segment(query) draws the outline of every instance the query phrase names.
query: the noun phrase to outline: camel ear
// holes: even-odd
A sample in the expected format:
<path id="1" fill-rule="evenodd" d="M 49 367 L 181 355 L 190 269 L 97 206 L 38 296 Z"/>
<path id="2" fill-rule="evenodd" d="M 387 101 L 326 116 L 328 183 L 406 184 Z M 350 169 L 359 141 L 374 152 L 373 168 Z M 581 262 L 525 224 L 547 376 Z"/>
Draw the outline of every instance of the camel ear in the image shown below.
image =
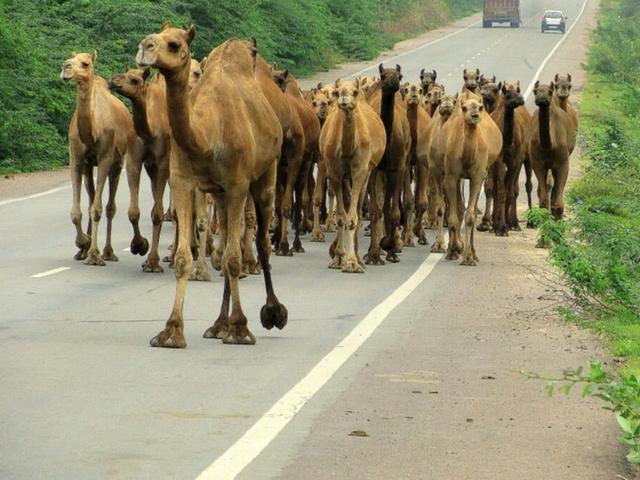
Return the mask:
<path id="1" fill-rule="evenodd" d="M 433 82 L 435 82 L 437 78 L 437 72 L 435 70 L 435 69 L 432 71 L 433 79 L 432 78 Z"/>
<path id="2" fill-rule="evenodd" d="M 251 37 L 251 43 L 252 43 L 254 48 L 257 50 L 257 39 L 255 37 Z"/>
<path id="3" fill-rule="evenodd" d="M 466 80 L 467 71 L 466 67 L 463 71 L 463 76 Z"/>
<path id="4" fill-rule="evenodd" d="M 519 80 L 515 83 L 517 83 L 517 92 L 520 93 L 521 93 L 520 81 Z"/>
<path id="5" fill-rule="evenodd" d="M 492 78 L 492 83 L 495 83 L 496 82 L 496 78 L 495 74 Z"/>
<path id="6" fill-rule="evenodd" d="M 196 34 L 196 28 L 195 24 L 192 24 L 186 32 L 187 40 L 188 45 L 190 46 Z"/>
<path id="7" fill-rule="evenodd" d="M 171 21 L 165 21 L 162 25 L 160 31 L 161 32 L 169 28 L 172 28 L 172 24 Z"/>
<path id="8" fill-rule="evenodd" d="M 556 72 L 554 79 L 555 82 L 558 82 L 559 78 L 559 74 L 557 73 Z"/>
<path id="9" fill-rule="evenodd" d="M 204 70 L 207 60 L 208 57 L 206 55 L 200 62 L 200 67 L 203 72 L 204 72 Z"/>
<path id="10" fill-rule="evenodd" d="M 553 91 L 555 89 L 555 85 L 553 81 L 551 81 L 550 83 L 550 87 Z"/>
<path id="11" fill-rule="evenodd" d="M 92 54 L 92 61 L 94 64 L 97 58 L 97 50 L 94 50 Z"/>
<path id="12" fill-rule="evenodd" d="M 423 67 L 420 72 L 420 78 L 422 79 L 424 76 L 425 70 Z"/>
<path id="13" fill-rule="evenodd" d="M 317 89 L 319 89 L 319 90 L 323 88 L 324 88 L 324 84 L 323 82 L 319 82 L 317 85 Z"/>
<path id="14" fill-rule="evenodd" d="M 286 79 L 288 78 L 289 74 L 289 70 L 287 69 L 285 69 L 283 73 L 283 77 Z"/>
<path id="15" fill-rule="evenodd" d="M 570 83 L 572 80 L 571 74 L 567 74 L 567 78 Z"/>
<path id="16" fill-rule="evenodd" d="M 401 73 L 401 68 L 399 64 L 396 64 L 396 71 L 399 73 Z"/>
<path id="17" fill-rule="evenodd" d="M 379 66 L 379 73 L 382 74 L 384 70 L 383 63 L 380 63 Z"/>
<path id="18" fill-rule="evenodd" d="M 339 78 L 335 80 L 334 87 L 338 89 L 341 84 L 341 79 Z"/>
<path id="19" fill-rule="evenodd" d="M 476 75 L 480 76 L 478 75 L 480 75 L 480 71 L 478 67 L 476 70 Z"/>
<path id="20" fill-rule="evenodd" d="M 503 91 L 503 94 L 505 90 L 502 89 L 504 89 L 505 86 L 501 83 L 503 82 L 499 82 L 497 86 L 498 90 L 503 90 Z"/>
<path id="21" fill-rule="evenodd" d="M 143 76 L 142 74 L 143 82 L 146 81 L 150 74 L 150 70 L 151 69 L 147 68 L 143 70 Z"/>

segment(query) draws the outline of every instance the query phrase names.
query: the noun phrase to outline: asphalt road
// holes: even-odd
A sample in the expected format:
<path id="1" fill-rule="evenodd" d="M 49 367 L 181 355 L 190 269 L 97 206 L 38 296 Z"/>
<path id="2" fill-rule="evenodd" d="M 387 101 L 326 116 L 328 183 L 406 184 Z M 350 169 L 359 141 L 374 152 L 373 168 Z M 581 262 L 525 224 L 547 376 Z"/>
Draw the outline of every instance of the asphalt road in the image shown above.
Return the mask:
<path id="1" fill-rule="evenodd" d="M 405 249 L 399 264 L 367 269 L 365 275 L 346 275 L 328 269 L 328 245 L 303 241 L 307 252 L 291 258 L 272 257 L 274 283 L 279 298 L 289 309 L 289 323 L 284 330 L 267 332 L 259 326 L 258 313 L 264 299 L 262 277 L 251 277 L 240 282 L 243 307 L 258 343 L 253 347 L 227 346 L 200 336 L 218 315 L 223 283 L 216 274 L 212 283 L 189 283 L 185 305 L 187 350 L 151 349 L 147 341 L 161 329 L 173 304 L 175 278 L 168 268 L 164 274 L 142 274 L 141 259 L 126 252 L 132 233 L 127 219 L 128 191 L 124 174 L 120 186 L 113 238 L 120 261 L 102 268 L 85 266 L 72 260 L 74 231 L 69 219 L 71 195 L 66 182 L 49 186 L 59 191 L 9 204 L 0 191 L 0 245 L 5 255 L 0 267 L 0 479 L 65 478 L 195 478 L 227 451 L 228 464 L 218 463 L 201 478 L 230 478 L 234 467 L 243 479 L 294 478 L 377 478 L 375 472 L 341 471 L 335 462 L 319 464 L 307 459 L 309 441 L 315 450 L 339 445 L 331 432 L 314 436 L 316 422 L 329 415 L 336 398 L 348 391 L 369 392 L 358 404 L 375 412 L 376 392 L 357 378 L 362 369 L 392 357 L 414 366 L 425 386 L 433 380 L 428 373 L 466 356 L 458 341 L 446 346 L 447 329 L 421 330 L 406 319 L 457 317 L 453 338 L 481 316 L 481 310 L 453 313 L 456 302 L 451 286 L 475 281 L 488 273 L 490 262 L 465 272 L 428 253 L 428 248 Z M 421 67 L 435 68 L 449 91 L 460 87 L 462 68 L 476 68 L 504 79 L 520 79 L 525 89 L 561 36 L 554 33 L 540 35 L 538 22 L 544 8 L 563 8 L 572 20 L 577 18 L 583 0 L 523 1 L 524 28 L 481 29 L 477 16 L 456 24 L 466 26 L 429 33 L 428 41 L 449 35 L 440 41 L 388 61 L 402 64 L 405 79 L 416 81 Z M 364 451 L 373 459 L 385 458 L 397 475 L 379 478 L 430 478 L 427 471 L 402 465 L 402 458 L 378 451 L 385 443 Z M 365 319 L 385 320 L 369 314 L 376 305 L 390 306 L 390 294 L 400 305 L 376 331 L 376 322 L 352 344 L 343 340 Z M 295 390 L 299 398 L 279 401 L 328 354 L 332 363 L 308 390 Z M 151 194 L 145 177 L 141 191 L 142 230 L 150 238 Z M 172 239 L 172 227 L 165 223 L 160 247 L 163 253 Z M 238 450 L 229 450 L 256 423 L 256 433 Z M 386 393 L 384 406 L 394 406 L 394 392 Z M 350 358 L 336 358 L 350 347 L 356 352 Z M 451 299 L 440 309 L 438 297 L 449 294 Z M 484 243 L 488 237 L 478 236 L 480 260 Z M 510 240 L 493 241 L 497 251 Z M 434 348 L 424 356 L 426 337 Z M 418 269 L 414 284 L 402 286 Z M 263 417 L 275 404 L 283 409 Z M 363 69 L 350 64 L 347 74 Z M 101 246 L 104 241 L 105 221 L 100 230 Z M 221 465 L 232 465 L 226 471 L 214 470 Z M 449 478 L 445 468 L 437 478 Z M 402 333 L 412 332 L 411 339 L 403 339 Z M 436 420 L 428 415 L 422 415 L 425 422 Z"/>

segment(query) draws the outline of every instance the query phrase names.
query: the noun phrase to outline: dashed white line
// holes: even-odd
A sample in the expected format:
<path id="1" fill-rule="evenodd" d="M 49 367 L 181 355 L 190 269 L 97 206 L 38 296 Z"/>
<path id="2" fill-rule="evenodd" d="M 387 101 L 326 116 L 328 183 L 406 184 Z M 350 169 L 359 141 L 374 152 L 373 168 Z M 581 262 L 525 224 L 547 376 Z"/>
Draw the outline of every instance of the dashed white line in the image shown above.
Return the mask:
<path id="1" fill-rule="evenodd" d="M 56 274 L 70 269 L 70 267 L 59 267 L 43 272 L 32 275 L 31 278 L 41 278 Z"/>
<path id="2" fill-rule="evenodd" d="M 127 247 L 121 250 L 124 252 L 128 252 L 130 251 L 130 247 Z"/>
<path id="3" fill-rule="evenodd" d="M 0 206 L 6 205 L 23 201 L 40 197 L 58 192 L 64 190 L 68 189 L 72 186 L 68 185 L 55 188 L 42 192 L 22 197 L 16 198 L 0 201 Z"/>
<path id="4" fill-rule="evenodd" d="M 382 323 L 393 309 L 405 300 L 428 276 L 443 256 L 431 254 L 427 257 L 414 274 L 365 316 L 349 335 L 345 338 L 318 363 L 312 370 L 278 401 L 241 437 L 222 455 L 198 476 L 196 480 L 230 480 L 235 478 L 247 465 L 251 463 L 286 426 L 300 410 L 332 377 L 335 373 L 364 343 Z"/>

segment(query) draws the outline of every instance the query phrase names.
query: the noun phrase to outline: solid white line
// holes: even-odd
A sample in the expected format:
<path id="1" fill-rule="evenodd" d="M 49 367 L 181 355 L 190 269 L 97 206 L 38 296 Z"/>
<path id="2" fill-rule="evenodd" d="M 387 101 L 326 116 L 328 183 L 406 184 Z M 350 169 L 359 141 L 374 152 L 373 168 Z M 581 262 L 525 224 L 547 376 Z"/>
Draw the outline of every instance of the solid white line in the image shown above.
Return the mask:
<path id="1" fill-rule="evenodd" d="M 59 267 L 54 269 L 39 273 L 32 275 L 31 278 L 41 278 L 45 277 L 65 271 L 70 269 L 70 267 Z"/>
<path id="2" fill-rule="evenodd" d="M 575 20 L 567 31 L 558 42 L 543 61 L 538 69 L 535 73 L 533 79 L 531 83 L 528 87 L 524 94 L 525 102 L 532 91 L 536 81 L 548 62 L 555 53 L 560 46 L 566 39 L 571 33 L 574 27 L 578 24 L 581 17 L 587 6 L 588 0 L 584 0 L 583 5 L 578 15 Z"/>
<path id="3" fill-rule="evenodd" d="M 427 47 L 433 45 L 458 34 L 463 32 L 476 25 L 481 23 L 481 21 L 476 21 L 460 29 L 415 48 L 407 51 L 385 60 L 384 63 L 392 62 L 397 59 Z M 376 66 L 370 66 L 352 74 L 344 78 L 350 78 L 355 77 L 363 73 L 378 67 Z"/>
<path id="4" fill-rule="evenodd" d="M 230 448 L 199 475 L 196 480 L 232 480 L 250 463 L 257 457 L 260 453 L 285 427 L 300 410 L 331 378 L 335 373 L 363 344 L 382 323 L 393 309 L 405 300 L 433 270 L 438 261 L 442 259 L 442 255 L 430 254 L 411 277 L 410 277 L 390 295 L 367 314 L 350 333 L 313 368 L 309 373 L 278 401 L 238 440 Z"/>
<path id="5" fill-rule="evenodd" d="M 128 247 L 121 250 L 124 252 L 126 252 L 130 251 L 130 247 Z"/>
<path id="6" fill-rule="evenodd" d="M 64 190 L 69 189 L 70 185 L 59 187 L 42 192 L 22 197 L 16 198 L 0 201 L 0 206 L 19 202 L 31 199 L 40 197 L 54 193 Z"/>

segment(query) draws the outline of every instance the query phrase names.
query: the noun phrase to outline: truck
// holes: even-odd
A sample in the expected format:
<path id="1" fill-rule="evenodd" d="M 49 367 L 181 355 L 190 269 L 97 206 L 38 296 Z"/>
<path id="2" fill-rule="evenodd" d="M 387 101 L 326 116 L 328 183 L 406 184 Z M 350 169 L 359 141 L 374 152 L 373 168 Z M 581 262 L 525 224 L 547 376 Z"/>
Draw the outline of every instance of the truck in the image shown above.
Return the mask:
<path id="1" fill-rule="evenodd" d="M 509 23 L 511 28 L 517 28 L 521 25 L 520 8 L 520 0 L 484 0 L 483 18 L 482 22 L 483 28 L 491 28 L 494 22 L 499 23 Z"/>

